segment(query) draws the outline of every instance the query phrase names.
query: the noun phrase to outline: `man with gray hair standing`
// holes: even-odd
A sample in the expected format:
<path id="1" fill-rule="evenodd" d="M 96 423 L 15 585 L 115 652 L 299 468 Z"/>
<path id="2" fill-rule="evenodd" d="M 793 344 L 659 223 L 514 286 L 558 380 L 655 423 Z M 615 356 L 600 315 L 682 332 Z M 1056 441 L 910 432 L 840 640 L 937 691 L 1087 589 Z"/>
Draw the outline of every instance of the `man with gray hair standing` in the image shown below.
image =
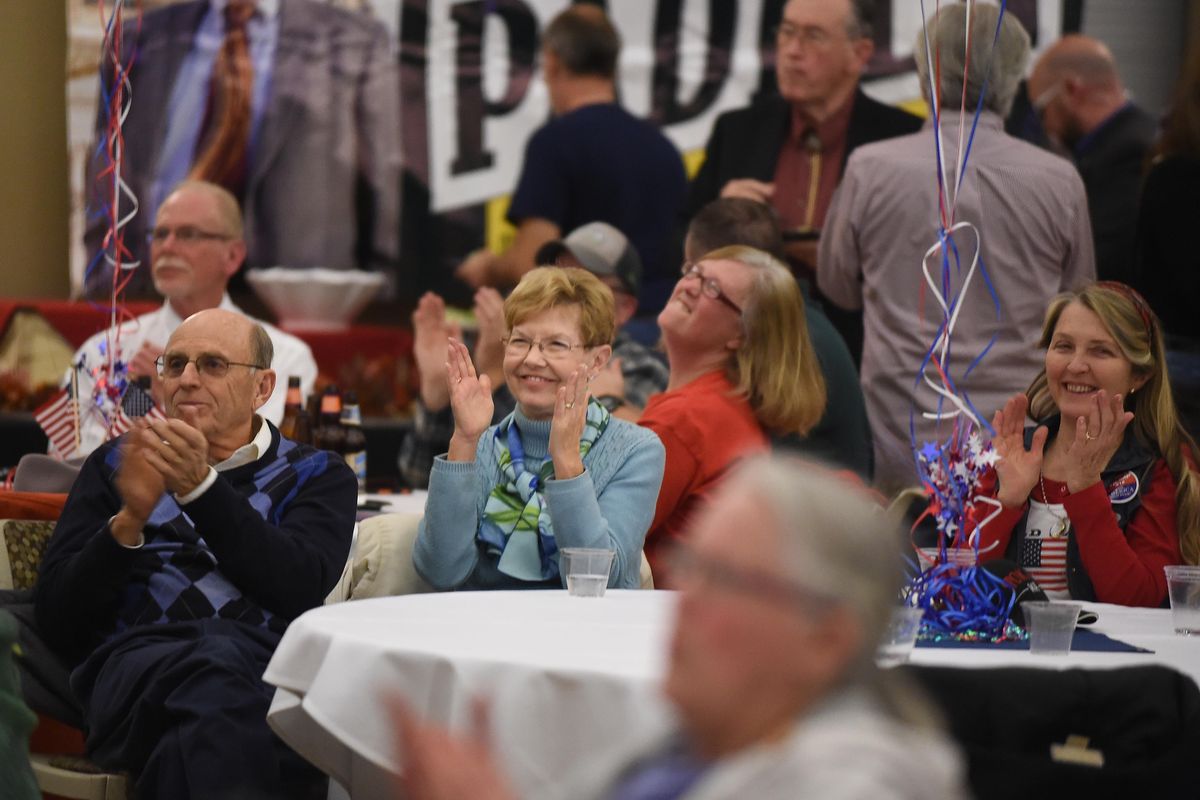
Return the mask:
<path id="1" fill-rule="evenodd" d="M 917 65 L 927 103 L 933 90 L 952 103 L 965 96 L 965 112 L 940 110 L 940 150 L 932 121 L 915 134 L 855 149 L 828 215 L 818 259 L 818 283 L 825 296 L 847 309 L 863 309 L 865 338 L 861 377 L 875 448 L 876 484 L 885 491 L 917 483 L 910 446 L 910 408 L 918 443 L 932 438 L 937 427 L 921 413 L 938 411 L 939 396 L 916 378 L 943 318 L 922 272 L 923 257 L 935 285 L 942 286 L 939 231 L 960 223 L 949 245 L 948 298 L 961 290 L 978 249 L 978 270 L 963 293 L 947 367 L 959 395 L 967 395 L 979 416 L 988 420 L 1008 395 L 1025 389 L 1041 365 L 1037 347 L 1044 309 L 1052 296 L 1095 279 L 1092 236 L 1083 184 L 1070 162 L 1005 134 L 1002 126 L 1029 56 L 1029 37 L 1014 16 L 985 3 L 972 6 L 969 54 L 966 49 L 966 5 L 944 6 L 928 23 L 929 59 L 923 33 L 916 42 Z M 940 62 L 940 86 L 931 86 L 928 67 Z M 985 360 L 968 374 L 968 367 L 993 342 Z M 945 203 L 937 188 L 941 174 Z M 982 102 L 976 126 L 972 116 Z M 961 186 L 956 175 L 964 162 Z"/>

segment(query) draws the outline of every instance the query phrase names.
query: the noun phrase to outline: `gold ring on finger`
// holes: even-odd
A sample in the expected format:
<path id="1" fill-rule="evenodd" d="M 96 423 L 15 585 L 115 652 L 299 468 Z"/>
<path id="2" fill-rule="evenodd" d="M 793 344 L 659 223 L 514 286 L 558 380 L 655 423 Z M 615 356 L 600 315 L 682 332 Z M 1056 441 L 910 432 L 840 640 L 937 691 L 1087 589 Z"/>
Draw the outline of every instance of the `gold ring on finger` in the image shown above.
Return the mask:
<path id="1" fill-rule="evenodd" d="M 1089 431 L 1085 431 L 1085 440 L 1089 441 L 1097 439 L 1097 436 L 1092 435 Z"/>

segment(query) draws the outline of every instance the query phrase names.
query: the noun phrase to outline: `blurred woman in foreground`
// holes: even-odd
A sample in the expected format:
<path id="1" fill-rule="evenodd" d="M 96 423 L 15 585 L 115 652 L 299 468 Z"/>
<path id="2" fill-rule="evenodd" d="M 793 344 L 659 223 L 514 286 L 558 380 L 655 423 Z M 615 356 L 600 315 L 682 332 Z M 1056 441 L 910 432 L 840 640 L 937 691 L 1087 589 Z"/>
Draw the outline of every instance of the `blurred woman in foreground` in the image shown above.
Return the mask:
<path id="1" fill-rule="evenodd" d="M 688 540 L 671 559 L 680 593 L 663 681 L 663 692 L 677 714 L 677 730 L 644 731 L 631 719 L 629 741 L 613 742 L 613 750 L 577 764 L 542 765 L 537 774 L 565 776 L 537 797 L 578 799 L 675 798 L 690 800 L 812 798 L 945 800 L 967 796 L 959 754 L 944 736 L 921 694 L 908 685 L 903 671 L 879 669 L 874 662 L 876 645 L 887 625 L 901 586 L 900 536 L 867 495 L 825 469 L 791 461 L 762 459 L 746 464 L 730 478 L 698 518 Z M 459 738 L 400 709 L 404 797 L 413 800 L 459 797 L 498 800 L 517 797 L 500 770 L 487 740 L 505 733 L 487 730 L 487 715 L 478 715 L 475 734 Z"/>

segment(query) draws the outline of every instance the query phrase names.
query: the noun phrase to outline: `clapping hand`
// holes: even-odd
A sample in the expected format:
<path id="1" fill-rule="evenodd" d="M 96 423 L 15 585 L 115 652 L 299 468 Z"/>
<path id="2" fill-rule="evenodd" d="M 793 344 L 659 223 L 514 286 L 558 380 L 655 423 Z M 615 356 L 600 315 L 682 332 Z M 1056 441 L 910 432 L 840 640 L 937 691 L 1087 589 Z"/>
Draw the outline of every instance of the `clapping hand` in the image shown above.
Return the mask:
<path id="1" fill-rule="evenodd" d="M 748 178 L 740 178 L 728 181 L 721 189 L 720 194 L 721 198 L 742 198 L 769 205 L 775 190 L 775 184 Z"/>
<path id="2" fill-rule="evenodd" d="M 461 339 L 461 331 L 458 325 L 447 320 L 445 304 L 441 296 L 427 291 L 420 299 L 412 317 L 414 335 L 413 350 L 419 376 L 421 400 L 424 406 L 431 411 L 439 411 L 449 405 L 449 394 L 447 386 L 446 362 L 447 354 L 446 343 L 448 338 Z"/>
<path id="3" fill-rule="evenodd" d="M 561 480 L 573 478 L 583 473 L 584 469 L 580 453 L 580 444 L 586 423 L 587 408 L 590 396 L 586 368 L 581 366 L 572 372 L 564 384 L 558 388 L 551 426 L 549 445 L 549 452 L 554 465 L 555 478 Z"/>
<path id="4" fill-rule="evenodd" d="M 122 544 L 131 546 L 137 543 L 141 530 L 166 489 L 164 478 L 157 467 L 148 458 L 149 443 L 146 433 L 149 429 L 149 422 L 143 418 L 137 421 L 135 428 L 124 437 L 120 446 L 121 461 L 114 477 L 115 487 L 121 497 L 123 506 L 119 515 L 127 525 L 120 525 L 114 520 L 113 533 Z"/>
<path id="5" fill-rule="evenodd" d="M 1105 390 L 1099 390 L 1096 394 L 1093 407 L 1086 416 L 1079 416 L 1075 422 L 1075 436 L 1066 453 L 1066 481 L 1069 492 L 1079 492 L 1100 481 L 1102 472 L 1123 442 L 1125 427 L 1133 420 L 1134 413 L 1124 410 L 1122 394 L 1116 394 L 1110 397 Z"/>
<path id="6" fill-rule="evenodd" d="M 475 348 L 475 363 L 479 372 L 488 375 L 494 385 L 503 378 L 502 368 L 505 349 L 503 338 L 505 334 L 505 327 L 503 306 L 504 300 L 498 291 L 489 287 L 481 287 L 474 295 L 474 312 L 478 325 L 478 333 Z"/>
<path id="7" fill-rule="evenodd" d="M 478 375 L 465 345 L 460 340 L 450 339 L 448 343 L 446 367 L 450 400 L 455 426 L 448 457 L 452 461 L 473 461 L 478 439 L 491 423 L 494 410 L 491 380 L 486 374 Z"/>
<path id="8" fill-rule="evenodd" d="M 1040 477 L 1048 429 L 1041 425 L 1034 433 L 1030 449 L 1026 450 L 1024 444 L 1024 423 L 1028 407 L 1028 398 L 1023 394 L 1017 394 L 1010 398 L 1002 409 L 996 412 L 993 419 L 994 434 L 992 444 L 999 458 L 995 466 L 999 487 L 997 499 L 1007 508 L 1019 508 L 1024 504 Z"/>
<path id="9" fill-rule="evenodd" d="M 177 495 L 186 495 L 199 486 L 208 475 L 208 442 L 204 434 L 181 419 L 154 420 L 136 433 L 141 440 L 146 459 L 161 475 L 166 489 Z"/>

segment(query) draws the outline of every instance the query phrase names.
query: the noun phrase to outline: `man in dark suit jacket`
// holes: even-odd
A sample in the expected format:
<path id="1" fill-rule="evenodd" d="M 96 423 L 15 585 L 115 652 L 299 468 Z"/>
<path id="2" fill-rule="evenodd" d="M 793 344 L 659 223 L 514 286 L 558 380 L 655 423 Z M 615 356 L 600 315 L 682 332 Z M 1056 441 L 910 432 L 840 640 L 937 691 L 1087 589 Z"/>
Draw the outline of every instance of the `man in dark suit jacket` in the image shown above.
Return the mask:
<path id="1" fill-rule="evenodd" d="M 1159 126 L 1154 117 L 1130 101 L 1120 80 L 1112 54 L 1102 42 L 1083 35 L 1067 35 L 1042 54 L 1028 80 L 1028 94 L 1048 137 L 1073 159 L 1085 184 L 1092 227 L 1098 279 L 1129 283 L 1135 275 L 1135 245 L 1138 205 L 1146 156 L 1157 135 Z"/>
<path id="2" fill-rule="evenodd" d="M 397 81 L 386 30 L 377 19 L 312 0 L 259 0 L 248 24 L 249 54 L 256 80 L 252 105 L 253 120 L 240 199 L 245 220 L 248 267 L 391 268 L 398 255 L 400 155 Z M 124 241 L 134 258 L 145 263 L 148 252 L 145 236 L 153 219 L 144 210 L 156 208 L 179 177 L 169 173 L 190 168 L 192 153 L 186 143 L 200 131 L 209 76 L 225 35 L 224 2 L 192 0 L 146 12 L 139 28 L 131 22 L 122 41 L 126 64 L 134 47 L 138 53 L 130 73 L 132 100 L 124 126 L 124 177 L 143 210 L 125 227 Z M 101 164 L 93 157 L 87 180 L 88 220 L 85 237 L 89 260 L 96 256 L 108 227 L 105 211 L 111 201 L 111 190 L 95 179 Z M 150 289 L 148 268 L 135 278 L 134 291 Z M 106 285 L 98 279 L 111 273 L 101 267 L 94 271 L 88 285 Z M 103 108 L 97 123 L 97 142 L 104 136 Z M 103 81 L 111 82 L 108 64 Z"/>
<path id="3" fill-rule="evenodd" d="M 780 94 L 719 116 L 707 145 L 705 161 L 691 185 L 685 209 L 688 219 L 716 197 L 742 197 L 772 205 L 778 214 L 788 243 L 788 256 L 799 276 L 812 279 L 816 264 L 816 242 L 824 216 L 850 152 L 861 144 L 917 131 L 922 119 L 868 98 L 858 87 L 859 79 L 874 50 L 870 22 L 875 5 L 874 0 L 788 0 L 778 27 L 776 73 Z M 857 362 L 862 347 L 861 314 L 831 308 L 831 319 L 842 334 Z"/>

